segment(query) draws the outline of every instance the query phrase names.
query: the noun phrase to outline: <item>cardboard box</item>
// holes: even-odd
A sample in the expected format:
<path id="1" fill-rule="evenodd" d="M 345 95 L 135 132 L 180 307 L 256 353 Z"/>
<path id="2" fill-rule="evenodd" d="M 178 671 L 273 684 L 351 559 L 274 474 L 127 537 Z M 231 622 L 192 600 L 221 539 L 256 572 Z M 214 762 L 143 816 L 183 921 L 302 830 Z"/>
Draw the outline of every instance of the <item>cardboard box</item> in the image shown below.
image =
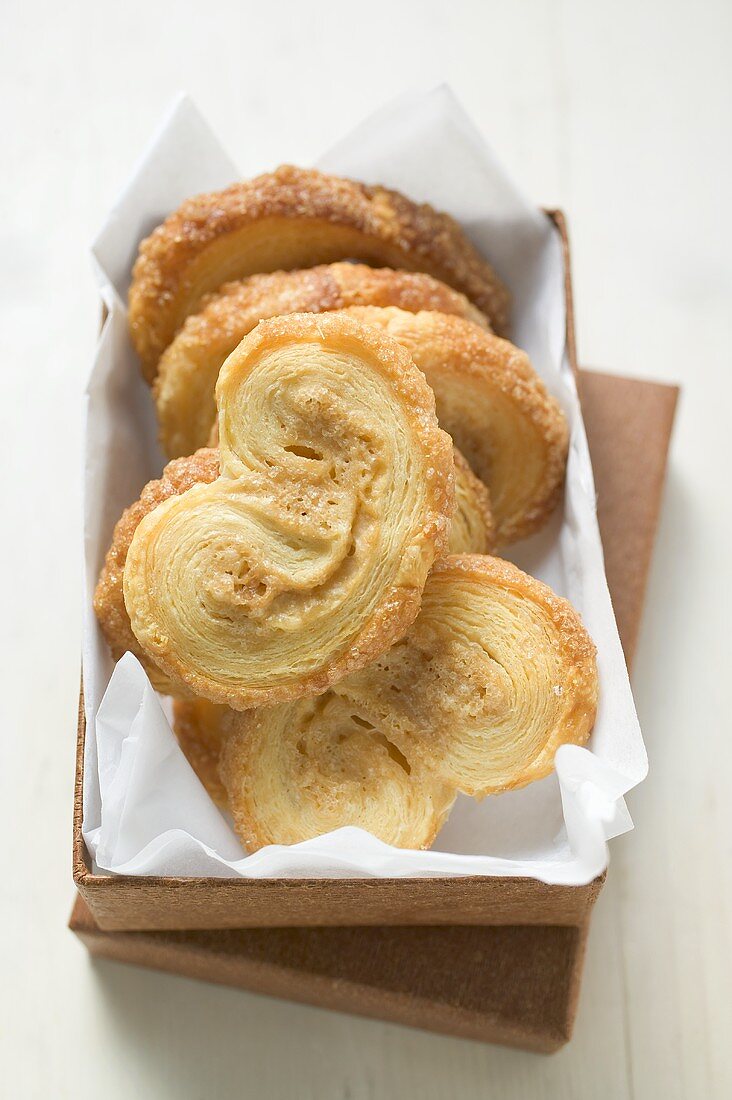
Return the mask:
<path id="1" fill-rule="evenodd" d="M 589 919 L 571 927 L 386 927 L 254 929 L 189 932 L 103 932 L 80 897 L 74 908 L 70 926 L 94 955 L 304 1002 L 470 1038 L 544 1052 L 556 1050 L 570 1039 L 575 1018 Z M 598 493 L 598 505 L 608 577 L 628 662 L 635 649 L 646 580 L 659 512 L 667 452 L 677 396 L 676 388 L 583 372 L 579 380 Z"/>
<path id="2" fill-rule="evenodd" d="M 534 879 L 483 876 L 407 879 L 246 879 L 113 876 L 93 873 L 81 832 L 85 726 L 83 706 L 80 700 L 73 840 L 74 882 L 102 930 L 224 929 L 262 926 L 442 924 L 546 924 L 578 927 L 585 921 L 600 891 L 602 877 L 582 887 L 547 885 Z M 573 370 L 577 370 L 568 239 L 563 214 L 556 212 L 550 214 L 559 232 L 564 250 L 568 354 Z M 612 452 L 621 460 L 622 448 Z"/>

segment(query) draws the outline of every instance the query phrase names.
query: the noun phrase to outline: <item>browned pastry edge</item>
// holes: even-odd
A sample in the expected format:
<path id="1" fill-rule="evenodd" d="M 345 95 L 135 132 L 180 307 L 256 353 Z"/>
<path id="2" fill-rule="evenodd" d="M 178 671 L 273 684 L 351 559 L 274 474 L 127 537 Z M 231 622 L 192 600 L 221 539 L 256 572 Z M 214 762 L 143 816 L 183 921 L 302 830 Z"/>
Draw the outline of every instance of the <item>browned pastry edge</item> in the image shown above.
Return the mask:
<path id="1" fill-rule="evenodd" d="M 141 243 L 129 293 L 129 321 L 133 342 L 142 360 L 145 376 L 152 381 L 158 360 L 184 318 L 176 317 L 176 296 L 184 290 L 188 266 L 215 240 L 264 218 L 297 218 L 346 227 L 415 259 L 415 264 L 467 295 L 501 333 L 507 331 L 509 295 L 491 267 L 483 259 L 452 217 L 425 204 L 417 204 L 395 191 L 329 175 L 316 170 L 284 165 L 272 172 L 234 185 L 220 192 L 198 195 L 186 201 Z"/>
<path id="2" fill-rule="evenodd" d="M 128 550 L 136 529 L 143 517 L 168 498 L 185 492 L 196 484 L 213 482 L 219 475 L 218 449 L 205 447 L 191 455 L 170 461 L 164 469 L 160 479 L 153 480 L 144 487 L 139 499 L 126 509 L 115 526 L 112 538 L 94 594 L 94 610 L 115 662 L 128 651 L 133 653 L 142 664 L 155 688 L 163 694 L 181 695 L 184 689 L 178 681 L 173 682 L 143 649 L 133 633 L 123 594 L 123 573 Z M 488 489 L 473 473 L 461 454 L 453 447 L 455 465 L 461 467 L 475 497 L 475 504 L 481 511 L 487 535 L 492 540 L 493 525 Z"/>
<path id="3" fill-rule="evenodd" d="M 161 635 L 149 610 L 150 595 L 143 567 L 134 568 L 145 559 L 143 546 L 135 563 L 134 546 L 140 539 L 139 531 L 133 535 L 124 568 L 124 599 L 136 638 L 145 633 L 143 648 L 174 684 L 173 694 L 194 694 L 242 710 L 321 693 L 347 675 L 374 660 L 404 634 L 418 614 L 424 582 L 433 561 L 446 552 L 454 503 L 454 469 L 451 438 L 438 427 L 433 393 L 407 351 L 383 331 L 360 323 L 343 311 L 321 314 L 291 314 L 262 321 L 240 344 L 222 369 L 217 387 L 217 401 L 221 412 L 220 437 L 225 437 L 226 412 L 219 398 L 230 377 L 255 365 L 264 348 L 269 352 L 294 340 L 330 346 L 329 341 L 356 348 L 358 353 L 370 357 L 373 369 L 387 380 L 397 400 L 404 404 L 405 417 L 422 458 L 424 499 L 421 529 L 413 533 L 413 544 L 419 552 L 407 559 L 410 569 L 400 571 L 347 648 L 295 681 L 256 687 L 221 682 L 204 670 L 193 668 L 171 643 L 169 632 Z"/>
<path id="4" fill-rule="evenodd" d="M 525 352 L 508 341 L 461 317 L 434 311 L 421 311 L 412 315 L 394 308 L 350 307 L 347 312 L 366 325 L 377 325 L 409 350 L 416 364 L 425 374 L 429 383 L 438 394 L 445 379 L 449 377 L 453 386 L 460 387 L 473 380 L 496 389 L 510 399 L 536 429 L 545 451 L 544 475 L 531 506 L 519 516 L 506 520 L 499 515 L 497 499 L 492 499 L 496 545 L 500 547 L 527 537 L 541 528 L 555 509 L 563 492 L 569 443 L 569 427 L 561 406 L 550 393 Z M 459 425 L 443 421 L 440 426 L 454 436 L 462 451 L 469 453 L 469 448 L 460 436 Z M 471 470 L 489 485 L 489 471 L 480 469 L 476 462 L 471 462 Z"/>
<path id="5" fill-rule="evenodd" d="M 223 735 L 222 722 L 228 708 L 199 698 L 185 699 L 176 698 L 173 702 L 173 729 L 182 750 L 192 768 L 214 802 L 223 809 L 228 809 L 228 795 L 219 775 L 219 760 L 221 752 Z"/>
<path id="6" fill-rule="evenodd" d="M 170 458 L 185 454 L 207 444 L 208 434 L 202 423 L 215 414 L 214 391 L 216 376 L 225 359 L 260 320 L 297 312 L 321 313 L 357 306 L 397 307 L 415 313 L 424 310 L 436 310 L 468 319 L 488 330 L 486 317 L 463 295 L 430 275 L 348 262 L 337 262 L 308 268 L 259 274 L 227 283 L 202 299 L 199 310 L 188 317 L 160 358 L 153 388 L 163 450 Z"/>
<path id="7" fill-rule="evenodd" d="M 165 468 L 160 479 L 149 482 L 143 489 L 139 499 L 125 510 L 115 527 L 112 540 L 94 593 L 94 609 L 115 661 L 120 659 L 126 651 L 131 652 L 140 660 L 156 689 L 164 694 L 173 694 L 173 687 L 169 679 L 144 651 L 133 633 L 123 594 L 123 574 L 128 550 L 137 527 L 144 516 L 168 498 L 182 494 L 197 484 L 213 482 L 219 475 L 219 463 L 218 450 L 202 448 L 193 455 L 171 461 Z M 180 687 L 176 684 L 175 692 L 180 693 Z"/>

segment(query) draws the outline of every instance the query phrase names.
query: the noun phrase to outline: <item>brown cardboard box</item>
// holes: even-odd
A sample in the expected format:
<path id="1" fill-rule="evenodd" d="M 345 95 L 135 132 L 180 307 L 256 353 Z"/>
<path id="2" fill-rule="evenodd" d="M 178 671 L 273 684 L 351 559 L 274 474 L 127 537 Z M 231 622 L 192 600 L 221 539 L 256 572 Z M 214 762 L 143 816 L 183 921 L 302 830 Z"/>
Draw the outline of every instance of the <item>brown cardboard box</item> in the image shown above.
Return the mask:
<path id="1" fill-rule="evenodd" d="M 102 930 L 209 929 L 314 925 L 453 924 L 458 917 L 462 924 L 544 924 L 578 926 L 584 921 L 598 895 L 603 879 L 578 887 L 547 885 L 534 879 L 472 876 L 456 878 L 323 880 L 319 879 L 247 879 L 113 876 L 93 873 L 81 832 L 85 726 L 83 707 L 80 699 L 74 819 L 73 866 L 75 883 Z M 564 253 L 568 354 L 573 370 L 577 370 L 569 251 L 566 223 L 561 211 L 549 213 L 560 234 Z"/>
<path id="2" fill-rule="evenodd" d="M 70 925 L 92 954 L 299 1001 L 466 1037 L 549 1053 L 569 1040 L 575 1016 L 589 917 L 585 916 L 576 926 L 283 928 L 176 932 L 102 932 L 81 898 L 77 900 Z M 581 372 L 580 390 L 593 460 L 607 572 L 628 663 L 635 649 L 647 574 L 659 512 L 667 452 L 677 396 L 676 388 Z"/>

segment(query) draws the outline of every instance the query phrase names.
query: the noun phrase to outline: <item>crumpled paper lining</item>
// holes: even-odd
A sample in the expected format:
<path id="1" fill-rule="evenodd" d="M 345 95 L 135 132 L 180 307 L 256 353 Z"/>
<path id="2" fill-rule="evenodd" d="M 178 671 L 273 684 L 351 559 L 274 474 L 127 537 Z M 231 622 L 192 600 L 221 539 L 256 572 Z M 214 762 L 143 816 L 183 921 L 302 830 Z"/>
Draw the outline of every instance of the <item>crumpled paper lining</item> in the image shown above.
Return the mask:
<path id="1" fill-rule="evenodd" d="M 214 806 L 178 747 L 165 708 L 136 659 L 128 653 L 114 669 L 91 606 L 94 587 L 116 519 L 149 479 L 158 476 L 165 462 L 157 444 L 153 405 L 128 339 L 124 304 L 138 242 L 188 195 L 223 187 L 240 176 L 188 98 L 180 98 L 156 135 L 94 244 L 94 255 L 106 317 L 88 387 L 85 487 L 85 605 L 83 661 L 87 726 L 83 834 L 97 869 L 120 874 L 227 877 L 390 877 L 472 875 L 531 876 L 548 883 L 579 885 L 591 881 L 608 864 L 607 840 L 633 827 L 622 796 L 646 776 L 647 762 L 605 579 L 590 460 L 573 378 L 566 358 L 563 265 L 558 235 L 548 220 L 522 196 L 447 88 L 404 96 L 369 118 L 320 160 L 319 166 L 339 174 L 388 185 L 453 214 L 510 287 L 514 298 L 512 332 L 567 413 L 572 431 L 564 506 L 545 530 L 506 555 L 574 602 L 597 645 L 602 699 L 589 749 L 563 745 L 556 754 L 556 773 L 524 789 L 477 802 L 461 795 L 430 852 L 398 850 L 351 826 L 293 846 L 270 846 L 247 856 L 225 816 Z"/>

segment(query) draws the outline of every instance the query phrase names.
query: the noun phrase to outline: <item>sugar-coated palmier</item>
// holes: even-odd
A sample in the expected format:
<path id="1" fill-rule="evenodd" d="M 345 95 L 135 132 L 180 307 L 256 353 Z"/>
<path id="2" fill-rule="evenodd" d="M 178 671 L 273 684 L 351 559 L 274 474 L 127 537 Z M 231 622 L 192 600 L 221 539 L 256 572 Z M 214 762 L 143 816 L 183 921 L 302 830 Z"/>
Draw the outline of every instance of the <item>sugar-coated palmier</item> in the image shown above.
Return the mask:
<path id="1" fill-rule="evenodd" d="M 486 318 L 462 294 L 425 273 L 372 268 L 363 264 L 340 262 L 305 269 L 258 274 L 225 285 L 205 298 L 199 311 L 189 316 L 161 357 L 154 383 L 154 394 L 162 447 L 170 458 L 188 454 L 208 444 L 216 415 L 215 386 L 222 363 L 260 320 L 295 312 L 320 313 L 357 305 L 394 306 L 413 312 L 429 308 L 465 317 L 487 328 Z"/>
<path id="2" fill-rule="evenodd" d="M 204 296 L 227 282 L 257 273 L 304 268 L 346 259 L 360 260 L 374 265 L 426 272 L 466 295 L 500 333 L 506 331 L 510 298 L 501 281 L 451 217 L 384 187 L 370 186 L 313 170 L 283 165 L 274 172 L 235 184 L 223 191 L 195 196 L 185 202 L 141 243 L 129 293 L 129 321 L 132 338 L 149 382 L 155 377 L 158 360 L 188 315 L 197 311 Z"/>
<path id="3" fill-rule="evenodd" d="M 404 349 L 390 337 L 340 312 L 319 315 L 295 314 L 262 322 L 224 363 L 217 386 L 220 477 L 164 501 L 140 520 L 128 548 L 123 574 L 124 601 L 133 632 L 144 652 L 174 683 L 208 699 L 240 709 L 316 694 L 377 656 L 402 636 L 418 612 L 422 589 L 434 560 L 446 550 L 454 503 L 453 445 L 437 425 L 432 392 Z"/>
<path id="4" fill-rule="evenodd" d="M 160 479 L 148 483 L 138 500 L 126 510 L 116 526 L 95 593 L 94 605 L 97 616 L 115 661 L 127 651 L 133 652 L 144 666 L 154 686 L 164 694 L 180 693 L 181 685 L 171 683 L 170 679 L 142 648 L 134 635 L 124 600 L 123 577 L 127 553 L 135 531 L 144 516 L 170 497 L 180 495 L 197 484 L 209 484 L 217 479 L 220 473 L 218 449 L 207 448 L 168 463 Z M 472 472 L 462 456 L 454 448 L 456 508 L 452 518 L 447 552 L 452 553 L 488 553 L 493 546 L 493 525 L 488 490 Z"/>

